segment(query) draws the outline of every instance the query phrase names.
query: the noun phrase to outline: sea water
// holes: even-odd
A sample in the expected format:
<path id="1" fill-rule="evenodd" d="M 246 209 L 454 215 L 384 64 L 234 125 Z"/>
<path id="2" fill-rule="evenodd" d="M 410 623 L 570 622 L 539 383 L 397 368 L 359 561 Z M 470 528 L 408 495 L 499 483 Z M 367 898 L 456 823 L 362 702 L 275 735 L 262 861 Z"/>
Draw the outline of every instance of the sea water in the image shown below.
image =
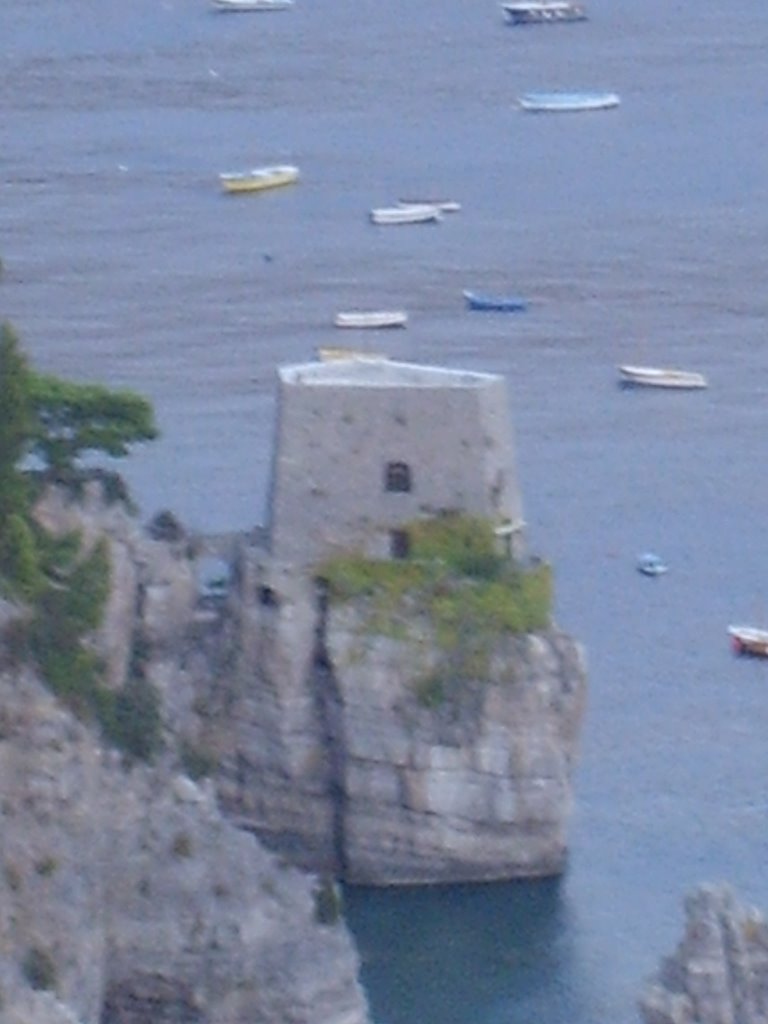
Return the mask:
<path id="1" fill-rule="evenodd" d="M 509 27 L 493 0 L 301 0 L 288 12 L 218 15 L 201 0 L 4 0 L 0 8 L 0 259 L 0 315 L 12 322 L 37 369 L 140 391 L 154 403 L 163 436 L 120 465 L 146 518 L 167 507 L 193 530 L 243 530 L 263 520 L 278 364 L 312 359 L 316 347 L 338 343 L 332 316 L 347 308 L 404 308 L 409 329 L 359 341 L 398 358 L 501 373 L 507 380 L 531 548 L 555 566 L 558 622 L 587 648 L 591 691 L 575 785 L 569 868 L 562 879 L 477 887 L 347 892 L 347 909 L 361 949 L 364 982 L 379 1024 L 508 1024 L 632 1022 L 643 981 L 682 934 L 682 896 L 700 881 L 730 881 L 742 896 L 767 910 L 768 663 L 733 658 L 725 630 L 730 621 L 768 623 L 768 483 L 762 466 L 768 417 L 768 157 L 764 79 L 768 13 L 759 0 L 747 0 L 736 17 L 711 0 L 687 6 L 654 0 L 590 0 L 587 23 Z M 410 194 L 454 198 L 463 208 L 437 225 L 377 229 L 367 211 Z M 522 91 L 617 91 L 621 107 L 591 114 L 532 116 L 515 107 Z M 671 365 L 706 373 L 711 387 L 701 392 L 621 391 L 616 364 Z M 277 162 L 296 163 L 303 174 L 297 185 L 256 196 L 224 196 L 217 174 Z M 525 296 L 530 306 L 523 315 L 469 313 L 462 290 Z M 654 549 L 670 567 L 664 578 L 648 579 L 635 572 L 636 556 Z"/>

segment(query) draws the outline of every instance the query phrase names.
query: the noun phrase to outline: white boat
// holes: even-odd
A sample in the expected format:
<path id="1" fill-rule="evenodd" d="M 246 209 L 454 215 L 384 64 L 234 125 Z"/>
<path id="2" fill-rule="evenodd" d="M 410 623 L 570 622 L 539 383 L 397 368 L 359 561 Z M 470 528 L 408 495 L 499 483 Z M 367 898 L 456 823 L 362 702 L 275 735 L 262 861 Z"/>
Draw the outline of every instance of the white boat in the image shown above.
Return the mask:
<path id="1" fill-rule="evenodd" d="M 732 646 L 736 654 L 751 655 L 761 657 L 768 657 L 768 630 L 749 626 L 732 625 L 728 627 L 728 632 L 731 637 Z"/>
<path id="2" fill-rule="evenodd" d="M 646 552 L 639 556 L 637 562 L 637 568 L 639 572 L 645 575 L 654 577 L 662 575 L 667 572 L 667 566 L 657 554 L 650 552 Z"/>
<path id="3" fill-rule="evenodd" d="M 520 2 L 505 2 L 500 5 L 508 22 L 514 25 L 583 21 L 587 19 L 586 11 L 582 5 L 565 0 L 520 0 Z"/>
<path id="4" fill-rule="evenodd" d="M 370 329 L 393 328 L 401 328 L 407 326 L 408 314 L 404 311 L 357 311 L 339 312 L 334 316 L 334 325 L 341 328 L 366 328 Z"/>
<path id="5" fill-rule="evenodd" d="M 685 389 L 698 389 L 707 387 L 707 381 L 703 374 L 696 372 L 665 368 L 623 365 L 618 367 L 620 383 L 625 386 L 638 386 Z"/>
<path id="6" fill-rule="evenodd" d="M 295 0 L 211 0 L 212 7 L 217 11 L 230 12 L 273 11 L 287 9 L 294 5 Z"/>
<path id="7" fill-rule="evenodd" d="M 414 198 L 412 199 L 400 199 L 397 204 L 399 207 L 428 206 L 432 206 L 436 207 L 443 213 L 451 213 L 461 211 L 461 204 L 455 201 L 443 199 L 429 199 L 425 198 L 419 199 Z"/>
<path id="8" fill-rule="evenodd" d="M 572 112 L 601 110 L 617 107 L 620 102 L 619 96 L 613 92 L 531 92 L 521 95 L 518 99 L 518 104 L 522 110 L 533 112 Z"/>
<path id="9" fill-rule="evenodd" d="M 392 207 L 373 208 L 370 212 L 370 219 L 374 224 L 383 225 L 394 225 L 433 222 L 441 221 L 443 215 L 439 207 L 432 204 L 421 204 L 419 205 L 399 205 Z"/>
<path id="10" fill-rule="evenodd" d="M 316 349 L 316 356 L 319 361 L 324 362 L 351 360 L 374 361 L 378 362 L 382 361 L 386 361 L 390 358 L 386 354 L 370 352 L 344 347 L 337 347 L 321 346 Z"/>
<path id="11" fill-rule="evenodd" d="M 297 181 L 299 177 L 299 169 L 293 165 L 274 165 L 257 168 L 242 172 L 223 173 L 219 175 L 220 184 L 225 192 L 231 193 L 252 192 L 286 185 Z"/>

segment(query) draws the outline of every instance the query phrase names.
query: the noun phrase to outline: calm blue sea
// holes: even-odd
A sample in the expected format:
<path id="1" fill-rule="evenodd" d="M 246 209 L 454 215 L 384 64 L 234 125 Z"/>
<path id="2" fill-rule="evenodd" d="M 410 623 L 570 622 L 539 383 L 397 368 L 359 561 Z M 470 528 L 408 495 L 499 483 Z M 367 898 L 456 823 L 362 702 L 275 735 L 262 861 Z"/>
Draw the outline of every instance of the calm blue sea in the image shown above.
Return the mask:
<path id="1" fill-rule="evenodd" d="M 587 647 L 592 689 L 576 786 L 569 872 L 558 882 L 409 891 L 350 892 L 347 903 L 377 1024 L 633 1024 L 642 982 L 681 935 L 683 894 L 702 881 L 729 880 L 745 898 L 768 910 L 768 663 L 735 660 L 725 637 L 729 621 L 768 622 L 768 476 L 763 467 L 768 419 L 768 10 L 762 0 L 744 0 L 736 12 L 713 0 L 588 0 L 591 19 L 583 24 L 511 29 L 493 0 L 298 0 L 293 11 L 259 15 L 218 15 L 198 0 L 2 0 L 0 7 L 0 315 L 13 322 L 38 369 L 137 389 L 153 400 L 164 435 L 122 467 L 146 516 L 170 507 L 192 528 L 214 531 L 247 528 L 262 519 L 271 439 L 275 367 L 340 341 L 330 322 L 339 308 L 405 307 L 410 329 L 369 340 L 401 358 L 504 373 L 509 387 L 531 546 L 556 566 L 559 622 Z M 377 230 L 366 213 L 407 193 L 438 194 L 460 201 L 464 209 L 437 226 Z M 619 109 L 588 115 L 536 116 L 515 109 L 519 92 L 559 89 L 611 89 L 623 98 Z M 707 373 L 712 387 L 697 393 L 621 392 L 614 367 L 623 362 L 675 365 Z M 296 162 L 304 174 L 300 185 L 260 196 L 224 197 L 216 174 L 269 162 Z M 471 314 L 463 309 L 463 288 L 526 295 L 531 309 L 523 315 Z M 656 549 L 671 569 L 655 581 L 634 572 L 635 556 Z"/>

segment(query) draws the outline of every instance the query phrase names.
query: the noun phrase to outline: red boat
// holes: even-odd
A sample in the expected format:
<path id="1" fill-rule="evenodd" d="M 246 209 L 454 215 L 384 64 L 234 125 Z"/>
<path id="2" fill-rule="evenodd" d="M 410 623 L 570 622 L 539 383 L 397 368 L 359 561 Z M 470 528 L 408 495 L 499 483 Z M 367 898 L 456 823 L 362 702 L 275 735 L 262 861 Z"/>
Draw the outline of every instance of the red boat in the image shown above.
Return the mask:
<path id="1" fill-rule="evenodd" d="M 730 626 L 727 631 L 731 637 L 732 646 L 735 653 L 741 655 L 749 655 L 763 657 L 768 657 L 768 629 L 764 629 L 746 626 Z"/>

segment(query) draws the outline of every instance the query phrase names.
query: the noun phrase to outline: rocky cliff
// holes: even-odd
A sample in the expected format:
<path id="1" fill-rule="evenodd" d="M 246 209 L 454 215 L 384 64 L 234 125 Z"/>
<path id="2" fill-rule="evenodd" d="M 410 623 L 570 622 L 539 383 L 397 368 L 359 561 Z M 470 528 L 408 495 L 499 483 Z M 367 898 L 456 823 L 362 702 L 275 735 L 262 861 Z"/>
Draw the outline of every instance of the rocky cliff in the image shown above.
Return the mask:
<path id="1" fill-rule="evenodd" d="M 271 562 L 263 548 L 250 537 L 231 538 L 227 550 L 229 586 L 225 593 L 201 593 L 195 567 L 206 542 L 179 534 L 168 540 L 151 539 L 120 506 L 106 506 L 94 488 L 75 502 L 53 493 L 39 511 L 49 530 L 69 531 L 84 515 L 89 535 L 108 535 L 115 583 L 104 626 L 95 641 L 117 687 L 140 651 L 144 673 L 162 695 L 163 715 L 177 767 L 209 774 L 227 818 L 257 835 L 296 865 L 357 883 L 400 884 L 501 879 L 556 874 L 565 868 L 572 776 L 586 694 L 586 676 L 581 648 L 556 628 L 528 636 L 501 635 L 489 645 L 482 671 L 435 689 L 424 684 L 434 676 L 440 645 L 433 626 L 414 608 L 406 636 L 377 631 L 365 603 L 328 604 L 311 581 Z"/>
<path id="2" fill-rule="evenodd" d="M 232 826 L 219 812 L 211 784 L 199 785 L 165 765 L 129 767 L 56 700 L 30 671 L 7 665 L 0 675 L 0 1018 L 8 1024 L 141 1024 L 168 1021 L 282 1024 L 366 1024 L 367 1006 L 357 979 L 358 959 L 328 883 L 280 864 L 255 838 Z"/>
<path id="3" fill-rule="evenodd" d="M 649 981 L 640 999 L 640 1010 L 646 1024 L 763 1024 L 768 1018 L 768 926 L 762 914 L 739 901 L 727 885 L 703 885 L 689 894 L 685 902 L 685 931 L 677 950 L 663 960 L 656 976 Z"/>

